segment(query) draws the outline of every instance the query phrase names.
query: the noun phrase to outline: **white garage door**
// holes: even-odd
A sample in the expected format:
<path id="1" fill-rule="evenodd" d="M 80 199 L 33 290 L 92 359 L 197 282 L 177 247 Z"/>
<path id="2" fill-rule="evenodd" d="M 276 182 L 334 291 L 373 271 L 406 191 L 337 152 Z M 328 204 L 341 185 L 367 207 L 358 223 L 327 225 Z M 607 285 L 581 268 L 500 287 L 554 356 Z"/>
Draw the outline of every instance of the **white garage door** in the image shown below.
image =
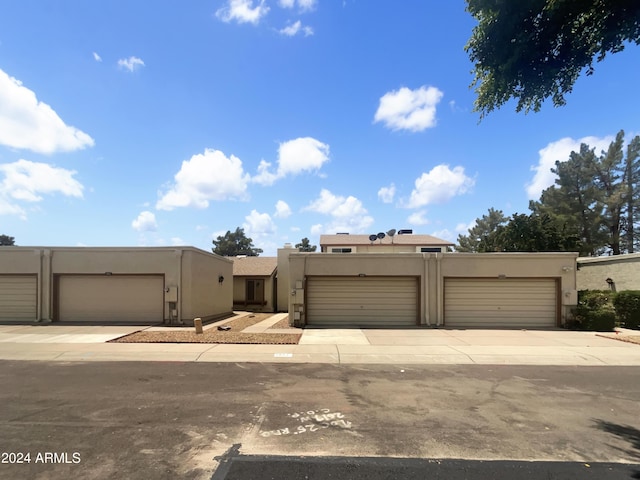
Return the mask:
<path id="1" fill-rule="evenodd" d="M 445 278 L 444 313 L 446 327 L 497 327 L 542 328 L 555 327 L 557 323 L 557 292 L 555 279 L 465 279 Z"/>
<path id="2" fill-rule="evenodd" d="M 151 323 L 162 322 L 164 305 L 164 277 L 160 276 L 113 275 L 109 276 L 99 275 L 64 275 L 59 278 L 59 286 L 58 321 L 81 321 L 101 323 L 118 322 L 132 322 Z"/>
<path id="3" fill-rule="evenodd" d="M 0 321 L 35 321 L 37 318 L 37 278 L 35 275 L 0 275 Z"/>
<path id="4" fill-rule="evenodd" d="M 307 281 L 306 300 L 307 324 L 311 326 L 342 327 L 347 326 L 366 327 L 413 326 L 417 324 L 418 314 L 418 280 L 413 277 L 309 277 Z"/>

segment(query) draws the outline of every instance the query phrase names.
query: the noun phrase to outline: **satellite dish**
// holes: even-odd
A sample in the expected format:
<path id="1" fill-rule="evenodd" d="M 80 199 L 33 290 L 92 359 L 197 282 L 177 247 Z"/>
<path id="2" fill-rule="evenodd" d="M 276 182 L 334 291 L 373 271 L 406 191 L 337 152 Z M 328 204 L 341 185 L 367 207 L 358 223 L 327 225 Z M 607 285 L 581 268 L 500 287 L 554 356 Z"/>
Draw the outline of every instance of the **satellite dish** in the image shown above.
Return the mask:
<path id="1" fill-rule="evenodd" d="M 379 232 L 381 233 L 378 233 L 376 237 L 381 240 L 386 236 L 384 232 Z"/>
<path id="2" fill-rule="evenodd" d="M 387 234 L 388 235 L 391 237 L 393 237 L 395 235 L 396 231 L 395 229 L 392 229 L 388 231 Z"/>
<path id="3" fill-rule="evenodd" d="M 369 237 L 369 239 L 372 243 L 373 242 L 379 237 L 377 235 L 373 234 L 372 233 Z"/>

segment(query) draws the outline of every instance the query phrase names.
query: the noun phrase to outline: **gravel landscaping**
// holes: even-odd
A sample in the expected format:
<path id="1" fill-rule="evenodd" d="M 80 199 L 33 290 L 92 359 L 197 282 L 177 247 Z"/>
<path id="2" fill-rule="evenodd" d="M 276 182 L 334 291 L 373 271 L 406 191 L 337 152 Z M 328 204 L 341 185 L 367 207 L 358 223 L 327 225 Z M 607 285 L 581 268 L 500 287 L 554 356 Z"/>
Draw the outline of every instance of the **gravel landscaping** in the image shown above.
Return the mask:
<path id="1" fill-rule="evenodd" d="M 193 327 L 186 327 L 182 330 L 150 331 L 141 331 L 109 341 L 111 343 L 202 343 L 225 344 L 298 344 L 301 334 L 301 329 L 289 327 L 288 322 L 281 321 L 270 328 L 290 329 L 292 333 L 271 333 L 267 330 L 263 333 L 243 333 L 242 330 L 265 320 L 273 315 L 269 313 L 258 313 L 223 322 L 219 322 L 212 326 L 205 326 L 203 334 L 196 334 Z M 229 331 L 221 331 L 216 327 L 222 324 L 231 327 Z"/>
<path id="2" fill-rule="evenodd" d="M 597 336 L 625 342 L 629 343 L 640 344 L 640 332 L 635 333 L 629 333 L 632 331 L 617 331 L 614 333 L 598 333 Z"/>

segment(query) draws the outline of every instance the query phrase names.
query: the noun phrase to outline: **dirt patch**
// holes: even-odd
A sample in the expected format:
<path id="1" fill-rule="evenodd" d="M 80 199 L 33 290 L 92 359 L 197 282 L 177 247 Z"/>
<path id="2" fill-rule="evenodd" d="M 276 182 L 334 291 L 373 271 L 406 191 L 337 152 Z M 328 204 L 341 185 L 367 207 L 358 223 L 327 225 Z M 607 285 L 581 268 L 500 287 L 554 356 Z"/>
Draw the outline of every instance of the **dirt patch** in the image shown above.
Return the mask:
<path id="1" fill-rule="evenodd" d="M 640 331 L 638 335 L 632 335 L 624 333 L 601 333 L 595 334 L 598 336 L 611 339 L 640 345 Z"/>
<path id="2" fill-rule="evenodd" d="M 205 327 L 203 334 L 196 334 L 193 327 L 186 327 L 182 330 L 150 331 L 141 331 L 109 341 L 111 343 L 194 343 L 235 344 L 298 344 L 301 334 L 295 333 L 243 333 L 242 330 L 258 323 L 273 315 L 261 313 L 242 317 L 219 323 L 231 327 L 229 331 L 221 331 L 215 326 Z M 296 332 L 300 329 L 291 329 Z"/>

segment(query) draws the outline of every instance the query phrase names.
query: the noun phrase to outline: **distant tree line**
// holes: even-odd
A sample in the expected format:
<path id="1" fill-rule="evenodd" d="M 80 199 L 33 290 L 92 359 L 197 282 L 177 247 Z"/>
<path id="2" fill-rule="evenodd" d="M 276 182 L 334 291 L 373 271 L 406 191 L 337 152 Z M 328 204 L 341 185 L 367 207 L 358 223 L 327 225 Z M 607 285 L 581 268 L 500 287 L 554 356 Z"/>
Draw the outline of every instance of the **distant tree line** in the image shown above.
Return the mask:
<path id="1" fill-rule="evenodd" d="M 583 256 L 610 254 L 632 253 L 640 249 L 640 136 L 633 137 L 624 150 L 624 132 L 620 131 L 607 150 L 597 155 L 594 149 L 583 143 L 578 152 L 572 152 L 568 160 L 555 162 L 555 167 L 550 170 L 557 175 L 554 185 L 544 190 L 538 200 L 529 202 L 530 214 L 515 214 L 511 217 L 505 217 L 502 211 L 491 208 L 487 214 L 478 219 L 467 235 L 459 235 L 456 250 L 463 252 L 492 252 L 497 251 L 514 252 L 577 251 Z"/>
<path id="2" fill-rule="evenodd" d="M 228 231 L 223 235 L 218 236 L 212 242 L 214 246 L 212 249 L 213 253 L 223 256 L 236 256 L 240 255 L 253 256 L 259 256 L 264 250 L 254 247 L 253 239 L 246 235 L 243 228 L 237 227 L 234 232 Z M 317 245 L 311 245 L 310 240 L 305 237 L 295 247 L 301 252 L 316 252 Z"/>

